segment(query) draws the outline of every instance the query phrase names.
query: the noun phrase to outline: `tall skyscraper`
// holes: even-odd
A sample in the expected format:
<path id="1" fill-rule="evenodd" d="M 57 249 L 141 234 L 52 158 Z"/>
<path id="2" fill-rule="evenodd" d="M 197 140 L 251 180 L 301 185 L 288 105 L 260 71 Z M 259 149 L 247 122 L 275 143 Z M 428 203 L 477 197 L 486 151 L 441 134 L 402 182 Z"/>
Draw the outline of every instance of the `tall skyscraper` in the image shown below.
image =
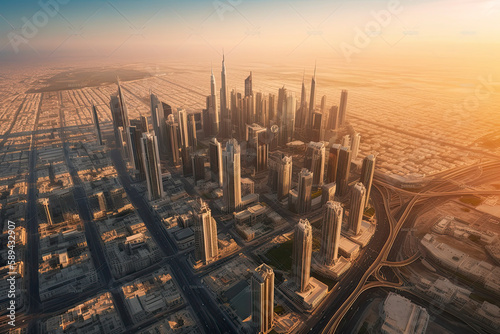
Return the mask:
<path id="1" fill-rule="evenodd" d="M 279 144 L 284 145 L 293 140 L 295 127 L 296 99 L 293 93 L 289 93 L 284 87 L 279 90 L 278 104 L 278 108 L 279 132 Z"/>
<path id="2" fill-rule="evenodd" d="M 345 124 L 346 119 L 347 103 L 348 91 L 346 90 L 342 90 L 341 92 L 341 96 L 339 108 L 339 118 L 338 120 L 339 126 L 344 126 Z"/>
<path id="3" fill-rule="evenodd" d="M 264 140 L 268 130 L 255 123 L 251 125 L 247 125 L 246 130 L 247 151 L 248 163 L 255 168 L 255 172 L 260 172 L 267 169 L 268 159 L 268 154 L 269 146 Z"/>
<path id="4" fill-rule="evenodd" d="M 239 209 L 241 201 L 241 165 L 240 158 L 241 152 L 240 147 L 236 139 L 232 138 L 226 143 L 226 150 L 222 152 L 223 168 L 224 172 L 223 177 L 223 197 L 227 212 L 230 212 Z"/>
<path id="5" fill-rule="evenodd" d="M 374 172 L 375 168 L 376 158 L 374 155 L 369 155 L 364 158 L 361 171 L 360 182 L 365 186 L 366 192 L 365 207 L 368 206 L 373 180 Z"/>
<path id="6" fill-rule="evenodd" d="M 222 150 L 221 144 L 214 136 L 209 143 L 209 157 L 210 161 L 211 179 L 214 181 L 219 183 L 219 187 L 223 185 L 223 181 Z"/>
<path id="7" fill-rule="evenodd" d="M 305 155 L 304 167 L 310 170 L 314 175 L 313 181 L 313 185 L 318 186 L 322 186 L 324 177 L 325 155 L 325 145 L 321 142 L 310 142 L 307 147 Z"/>
<path id="8" fill-rule="evenodd" d="M 323 115 L 324 115 L 324 114 L 326 110 L 326 104 L 327 96 L 325 95 L 323 95 L 321 99 L 320 110 Z"/>
<path id="9" fill-rule="evenodd" d="M 274 122 L 271 124 L 277 124 L 277 116 L 276 95 L 271 93 L 269 93 L 269 120 Z"/>
<path id="10" fill-rule="evenodd" d="M 312 250 L 312 227 L 307 219 L 300 219 L 299 223 L 295 226 L 294 236 L 292 258 L 292 276 L 295 282 L 299 292 L 305 292 L 308 288 L 309 284 Z"/>
<path id="11" fill-rule="evenodd" d="M 304 167 L 299 174 L 298 183 L 298 194 L 297 198 L 296 211 L 301 214 L 309 212 L 311 208 L 311 197 L 313 181 L 313 173 Z"/>
<path id="12" fill-rule="evenodd" d="M 144 164 L 142 156 L 141 138 L 143 133 L 139 127 L 135 126 L 130 126 L 130 130 L 131 138 L 132 149 L 134 156 L 136 175 L 138 180 L 144 180 L 146 175 L 145 174 Z"/>
<path id="13" fill-rule="evenodd" d="M 351 144 L 351 150 L 352 154 L 351 159 L 353 160 L 357 158 L 359 151 L 360 143 L 361 139 L 361 135 L 359 133 L 355 133 L 352 137 Z"/>
<path id="14" fill-rule="evenodd" d="M 39 203 L 43 209 L 43 210 L 45 217 L 46 220 L 49 225 L 53 225 L 53 221 L 52 212 L 51 213 L 49 198 L 39 198 L 38 201 Z"/>
<path id="15" fill-rule="evenodd" d="M 326 128 L 328 130 L 336 130 L 338 126 L 338 106 L 332 106 L 329 111 L 328 120 Z"/>
<path id="16" fill-rule="evenodd" d="M 307 128 L 311 125 L 312 119 L 312 115 L 315 109 L 316 85 L 316 66 L 315 64 L 314 74 L 312 78 L 311 83 L 310 99 L 309 104 L 308 117 L 306 120 L 306 128 Z"/>
<path id="17" fill-rule="evenodd" d="M 309 137 L 312 141 L 316 141 L 316 142 L 320 141 L 322 132 L 322 121 L 323 115 L 322 113 L 318 111 L 314 111 L 312 114 L 312 119 L 310 127 L 307 130 Z"/>
<path id="18" fill-rule="evenodd" d="M 186 109 L 178 108 L 178 116 L 179 128 L 181 143 L 182 148 L 188 147 L 192 147 L 191 143 L 190 143 L 188 127 L 188 117 Z"/>
<path id="19" fill-rule="evenodd" d="M 194 219 L 195 253 L 196 260 L 201 261 L 205 264 L 217 259 L 218 254 L 218 250 L 217 227 L 215 219 L 211 215 L 211 211 L 206 202 L 198 198 L 193 213 Z"/>
<path id="20" fill-rule="evenodd" d="M 197 135 L 196 126 L 195 115 L 193 114 L 188 114 L 187 117 L 188 123 L 187 121 L 188 134 L 188 138 L 189 146 L 196 148 L 197 146 Z"/>
<path id="21" fill-rule="evenodd" d="M 338 251 L 340 239 L 343 213 L 343 209 L 340 202 L 328 201 L 324 206 L 321 236 L 320 256 L 324 264 L 328 266 L 333 265 L 338 258 Z"/>
<path id="22" fill-rule="evenodd" d="M 209 110 L 210 128 L 211 129 L 210 134 L 216 136 L 219 132 L 219 107 L 217 103 L 216 88 L 216 84 L 215 77 L 213 73 L 213 69 L 212 68 L 211 75 L 210 88 L 211 92 L 209 102 L 209 107 L 208 105 Z M 222 97 L 222 89 L 221 91 L 221 99 Z"/>
<path id="23" fill-rule="evenodd" d="M 245 97 L 247 96 L 251 96 L 253 95 L 252 84 L 252 72 L 250 72 L 250 74 L 245 80 Z"/>
<path id="24" fill-rule="evenodd" d="M 100 145 L 103 145 L 102 135 L 100 127 L 99 120 L 95 104 L 92 104 L 92 118 L 94 125 L 95 130 L 97 139 L 97 143 Z"/>
<path id="25" fill-rule="evenodd" d="M 257 333 L 269 333 L 273 327 L 274 307 L 274 273 L 271 267 L 265 264 L 262 264 L 254 270 L 251 280 L 251 309 L 252 325 Z"/>
<path id="26" fill-rule="evenodd" d="M 278 163 L 278 181 L 277 196 L 279 200 L 281 200 L 286 197 L 291 189 L 292 177 L 292 157 L 282 154 L 282 156 Z"/>
<path id="27" fill-rule="evenodd" d="M 110 98 L 110 107 L 112 119 L 113 127 L 116 136 L 119 127 L 123 127 L 122 113 L 121 113 L 119 100 L 117 95 L 112 95 Z"/>
<path id="28" fill-rule="evenodd" d="M 366 190 L 364 185 L 360 181 L 353 186 L 351 196 L 349 216 L 349 230 L 356 235 L 360 234 L 362 220 L 365 206 Z"/>
<path id="29" fill-rule="evenodd" d="M 151 117 L 152 128 L 158 139 L 160 151 L 164 152 L 165 133 L 164 135 L 165 119 L 164 115 L 163 104 L 159 100 L 157 96 L 151 92 L 150 93 Z M 142 131 L 145 132 L 147 131 Z"/>
<path id="30" fill-rule="evenodd" d="M 292 171 L 292 157 L 286 155 L 282 153 L 277 154 L 275 153 L 270 157 L 269 162 L 269 169 L 268 184 L 271 189 L 271 191 L 277 193 L 278 200 L 281 200 L 288 196 L 290 189 L 291 191 Z"/>
<path id="31" fill-rule="evenodd" d="M 226 79 L 226 71 L 224 53 L 223 56 L 222 63 L 221 78 L 220 101 L 220 111 L 222 122 L 225 127 L 228 125 L 228 119 L 230 124 L 231 117 L 228 106 L 227 92 Z M 224 128 L 223 131 L 223 137 L 230 137 L 231 129 Z"/>
<path id="32" fill-rule="evenodd" d="M 327 173 L 327 182 L 329 183 L 336 182 L 336 178 L 338 161 L 339 158 L 341 145 L 337 144 L 333 144 L 330 149 L 329 152 L 328 158 Z"/>
<path id="33" fill-rule="evenodd" d="M 167 118 L 166 123 L 166 133 L 167 151 L 169 155 L 169 158 L 174 166 L 180 165 L 179 146 L 179 141 L 178 124 L 174 121 L 174 117 L 171 113 Z"/>
<path id="34" fill-rule="evenodd" d="M 119 80 L 117 80 L 118 90 L 118 98 L 121 115 L 123 123 L 123 127 L 124 133 L 123 132 L 124 141 L 126 145 L 127 155 L 130 165 L 134 168 L 135 164 L 132 143 L 131 144 L 130 124 L 128 115 L 128 111 L 125 100 L 124 96 Z"/>
<path id="35" fill-rule="evenodd" d="M 339 153 L 339 157 L 337 167 L 336 181 L 337 185 L 337 196 L 343 196 L 347 191 L 348 181 L 350 172 L 351 152 L 349 147 L 341 147 Z"/>
<path id="36" fill-rule="evenodd" d="M 164 196 L 163 188 L 161 170 L 159 151 L 158 147 L 157 138 L 154 133 L 143 133 L 141 140 L 141 147 L 142 151 L 144 168 L 146 177 L 148 194 L 148 200 L 155 200 L 160 198 Z"/>

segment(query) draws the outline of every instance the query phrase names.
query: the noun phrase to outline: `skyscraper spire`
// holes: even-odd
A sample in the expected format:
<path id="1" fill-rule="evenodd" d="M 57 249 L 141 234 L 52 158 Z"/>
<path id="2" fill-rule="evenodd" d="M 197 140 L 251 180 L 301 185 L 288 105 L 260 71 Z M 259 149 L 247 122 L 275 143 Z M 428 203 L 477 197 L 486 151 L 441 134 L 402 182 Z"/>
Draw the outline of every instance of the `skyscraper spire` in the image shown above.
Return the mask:
<path id="1" fill-rule="evenodd" d="M 230 128 L 231 123 L 230 122 L 231 118 L 229 112 L 227 95 L 226 76 L 225 60 L 224 53 L 224 49 L 223 51 L 222 67 L 221 74 L 221 78 L 220 101 L 220 118 L 222 121 L 222 135 L 225 137 L 229 137 L 230 133 L 231 133 Z"/>

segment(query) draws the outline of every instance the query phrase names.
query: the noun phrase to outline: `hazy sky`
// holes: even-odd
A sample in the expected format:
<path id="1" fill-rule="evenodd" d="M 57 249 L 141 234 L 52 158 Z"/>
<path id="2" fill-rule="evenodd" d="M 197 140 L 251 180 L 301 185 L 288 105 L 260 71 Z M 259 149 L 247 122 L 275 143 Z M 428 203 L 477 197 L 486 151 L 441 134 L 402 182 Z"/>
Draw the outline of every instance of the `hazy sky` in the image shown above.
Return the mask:
<path id="1" fill-rule="evenodd" d="M 373 57 L 433 57 L 475 58 L 479 60 L 483 57 L 498 58 L 500 37 L 500 1 L 464 0 L 402 0 L 396 1 L 360 0 L 296 1 L 282 0 L 152 1 L 49 0 L 31 1 L 17 0 L 0 2 L 0 60 L 5 61 L 33 61 L 48 62 L 84 59 L 138 61 L 219 59 L 223 49 L 232 59 L 249 60 L 274 63 L 325 58 L 350 63 Z"/>

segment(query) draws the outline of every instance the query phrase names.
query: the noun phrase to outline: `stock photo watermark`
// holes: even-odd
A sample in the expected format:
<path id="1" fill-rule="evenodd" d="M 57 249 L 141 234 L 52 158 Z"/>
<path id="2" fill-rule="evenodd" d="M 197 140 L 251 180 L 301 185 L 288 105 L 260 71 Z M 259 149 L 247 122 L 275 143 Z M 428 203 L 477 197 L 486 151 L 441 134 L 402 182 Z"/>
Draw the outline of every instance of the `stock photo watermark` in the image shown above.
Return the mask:
<path id="1" fill-rule="evenodd" d="M 8 277 L 7 279 L 8 285 L 7 298 L 9 299 L 9 303 L 7 307 L 7 316 L 9 320 L 8 323 L 11 326 L 15 326 L 16 312 L 16 275 L 18 275 L 16 267 L 16 254 L 15 249 L 16 245 L 15 222 L 8 220 L 8 224 L 7 226 L 8 230 L 7 257 L 7 264 L 9 267 Z"/>
<path id="2" fill-rule="evenodd" d="M 9 42 L 16 53 L 19 53 L 19 46 L 23 44 L 28 44 L 30 40 L 31 40 L 37 36 L 40 30 L 48 24 L 50 19 L 56 16 L 59 12 L 60 6 L 69 3 L 69 0 L 41 0 L 38 2 L 40 9 L 30 18 L 22 17 L 23 24 L 20 29 L 19 33 L 12 31 L 8 34 Z"/>
<path id="3" fill-rule="evenodd" d="M 222 1 L 220 0 L 216 0 L 212 3 L 220 19 L 220 20 L 224 20 L 225 16 L 224 16 L 226 12 L 231 12 L 235 11 L 236 7 L 243 3 L 243 0 L 226 0 Z"/>
<path id="4" fill-rule="evenodd" d="M 381 34 L 384 28 L 388 27 L 392 22 L 395 16 L 402 13 L 404 8 L 399 0 L 392 0 L 387 3 L 386 9 L 379 10 L 370 12 L 371 20 L 367 22 L 363 27 L 356 26 L 354 29 L 354 34 L 352 42 L 342 42 L 340 45 L 340 49 L 346 61 L 351 63 L 353 55 L 359 54 L 364 49 L 370 45 L 373 39 Z"/>

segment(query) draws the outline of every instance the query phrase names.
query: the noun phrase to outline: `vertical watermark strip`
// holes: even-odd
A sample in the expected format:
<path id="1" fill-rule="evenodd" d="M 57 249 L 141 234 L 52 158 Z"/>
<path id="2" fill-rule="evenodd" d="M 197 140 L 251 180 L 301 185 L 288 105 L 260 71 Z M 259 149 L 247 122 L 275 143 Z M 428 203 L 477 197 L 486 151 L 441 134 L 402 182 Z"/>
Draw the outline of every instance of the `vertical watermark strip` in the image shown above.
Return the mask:
<path id="1" fill-rule="evenodd" d="M 9 304 L 7 308 L 7 316 L 9 319 L 8 324 L 15 327 L 16 305 L 16 275 L 18 274 L 16 271 L 16 258 L 15 247 L 16 245 L 15 222 L 8 220 L 8 242 L 7 246 L 8 250 L 8 259 L 7 263 L 9 267 L 8 277 L 7 280 L 9 288 L 8 293 Z"/>

